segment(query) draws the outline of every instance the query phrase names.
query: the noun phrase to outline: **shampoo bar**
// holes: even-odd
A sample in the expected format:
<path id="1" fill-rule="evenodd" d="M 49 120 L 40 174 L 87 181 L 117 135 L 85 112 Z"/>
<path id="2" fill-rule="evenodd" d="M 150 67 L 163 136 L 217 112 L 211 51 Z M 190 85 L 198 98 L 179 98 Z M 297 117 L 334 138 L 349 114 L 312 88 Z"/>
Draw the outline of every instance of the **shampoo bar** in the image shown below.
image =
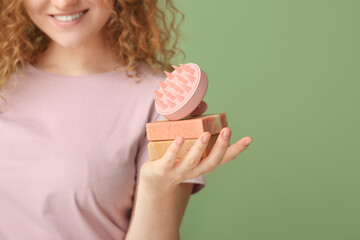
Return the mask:
<path id="1" fill-rule="evenodd" d="M 219 133 L 221 129 L 228 126 L 226 114 L 224 112 L 219 114 L 211 114 L 203 115 L 186 119 L 174 121 L 165 120 L 148 123 L 146 125 L 147 138 L 150 141 L 174 140 L 177 136 L 181 136 L 187 139 L 191 139 L 198 138 L 204 132 L 208 132 L 212 135 Z"/>
<path id="2" fill-rule="evenodd" d="M 161 141 L 149 142 L 148 147 L 149 159 L 151 160 L 155 160 L 160 158 L 163 156 L 170 145 L 174 140 L 170 140 L 172 141 Z M 195 143 L 197 139 L 185 139 L 184 143 L 178 154 L 177 158 L 183 158 Z M 206 157 L 210 152 L 216 141 L 219 134 L 214 134 L 216 135 L 212 135 L 206 148 L 202 156 L 202 158 Z"/>

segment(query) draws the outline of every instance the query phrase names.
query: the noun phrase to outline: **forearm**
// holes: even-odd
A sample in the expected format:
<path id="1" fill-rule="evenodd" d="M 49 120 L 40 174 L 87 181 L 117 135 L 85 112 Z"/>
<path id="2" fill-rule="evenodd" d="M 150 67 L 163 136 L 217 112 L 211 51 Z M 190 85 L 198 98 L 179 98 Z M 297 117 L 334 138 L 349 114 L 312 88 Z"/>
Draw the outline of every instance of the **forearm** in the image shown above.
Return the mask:
<path id="1" fill-rule="evenodd" d="M 144 183 L 140 181 L 137 191 L 137 195 L 133 214 L 131 223 L 125 240 L 145 240 L 143 239 L 152 240 L 175 240 L 180 239 L 179 230 L 188 199 L 192 190 L 193 184 L 181 184 L 171 189 L 156 191 L 152 190 Z"/>

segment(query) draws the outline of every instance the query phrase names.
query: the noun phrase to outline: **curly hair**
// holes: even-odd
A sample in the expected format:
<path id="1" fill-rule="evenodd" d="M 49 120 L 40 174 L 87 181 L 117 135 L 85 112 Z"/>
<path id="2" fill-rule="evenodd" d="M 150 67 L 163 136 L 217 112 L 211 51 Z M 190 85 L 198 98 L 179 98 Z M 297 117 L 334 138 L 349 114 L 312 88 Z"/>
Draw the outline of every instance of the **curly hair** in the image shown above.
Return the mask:
<path id="1" fill-rule="evenodd" d="M 154 71 L 165 70 L 169 71 L 172 69 L 170 61 L 179 53 L 185 56 L 184 52 L 178 47 L 178 41 L 180 36 L 180 32 L 179 28 L 184 19 L 183 13 L 176 8 L 171 0 L 165 0 L 162 7 L 157 0 L 104 0 L 105 6 L 113 1 L 112 14 L 105 27 L 107 36 L 106 37 L 110 44 L 119 64 L 116 69 L 121 65 L 126 66 L 125 71 L 128 76 L 137 79 L 140 70 L 139 68 L 141 63 L 147 63 Z M 26 12 L 25 8 L 21 0 L 0 0 L 0 91 L 10 79 L 11 74 L 16 73 L 21 74 L 24 70 L 26 63 L 35 63 L 39 57 L 47 48 L 50 41 L 49 37 L 33 24 Z"/>

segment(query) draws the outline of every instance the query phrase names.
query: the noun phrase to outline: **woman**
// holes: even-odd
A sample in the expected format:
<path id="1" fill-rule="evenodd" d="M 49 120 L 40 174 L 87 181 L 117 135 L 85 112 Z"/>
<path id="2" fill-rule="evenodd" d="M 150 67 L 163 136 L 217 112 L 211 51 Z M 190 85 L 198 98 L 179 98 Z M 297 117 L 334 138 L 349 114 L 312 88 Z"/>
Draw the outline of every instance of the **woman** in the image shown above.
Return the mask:
<path id="1" fill-rule="evenodd" d="M 0 47 L 1 94 L 6 103 L 0 115 L 0 233 L 1 239 L 157 239 L 179 239 L 179 229 L 189 196 L 202 188 L 205 183 L 202 175 L 231 160 L 244 150 L 253 139 L 246 137 L 229 147 L 231 131 L 228 127 L 223 129 L 214 148 L 207 158 L 200 159 L 210 137 L 210 133 L 204 133 L 182 161 L 176 162 L 176 156 L 184 141 L 180 135 L 162 158 L 155 161 L 147 161 L 147 141 L 144 128 L 145 124 L 163 118 L 154 110 L 153 91 L 157 86 L 156 80 L 165 78 L 158 70 L 170 70 L 171 60 L 177 49 L 177 28 L 174 23 L 166 24 L 164 13 L 153 0 L 120 0 L 116 1 L 88 0 L 5 0 L 0 3 L 1 14 Z M 173 14 L 179 12 L 170 1 L 166 1 L 167 10 Z M 170 45 L 172 32 L 176 40 Z"/>

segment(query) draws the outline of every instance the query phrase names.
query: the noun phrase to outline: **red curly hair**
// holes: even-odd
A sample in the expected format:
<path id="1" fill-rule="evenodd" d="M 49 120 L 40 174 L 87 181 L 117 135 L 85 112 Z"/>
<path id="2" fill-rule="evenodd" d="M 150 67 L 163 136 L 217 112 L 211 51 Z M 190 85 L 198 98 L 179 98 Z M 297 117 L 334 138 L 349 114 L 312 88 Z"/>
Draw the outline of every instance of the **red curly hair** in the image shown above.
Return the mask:
<path id="1" fill-rule="evenodd" d="M 139 63 L 147 63 L 154 71 L 165 70 L 170 71 L 172 67 L 170 61 L 179 53 L 185 56 L 184 52 L 178 47 L 178 41 L 180 36 L 179 27 L 184 18 L 183 13 L 176 8 L 171 0 L 164 0 L 164 5 L 160 7 L 157 0 L 104 0 L 104 5 L 113 2 L 111 17 L 105 27 L 106 29 L 107 38 L 118 61 L 121 65 L 126 66 L 125 70 L 128 76 L 136 79 L 139 74 Z M 41 30 L 34 25 L 27 14 L 24 6 L 21 0 L 0 0 L 0 91 L 10 79 L 10 75 L 14 73 L 22 73 L 26 63 L 35 63 L 41 54 L 46 50 L 50 40 Z M 0 95 L 1 99 L 7 100 Z"/>

